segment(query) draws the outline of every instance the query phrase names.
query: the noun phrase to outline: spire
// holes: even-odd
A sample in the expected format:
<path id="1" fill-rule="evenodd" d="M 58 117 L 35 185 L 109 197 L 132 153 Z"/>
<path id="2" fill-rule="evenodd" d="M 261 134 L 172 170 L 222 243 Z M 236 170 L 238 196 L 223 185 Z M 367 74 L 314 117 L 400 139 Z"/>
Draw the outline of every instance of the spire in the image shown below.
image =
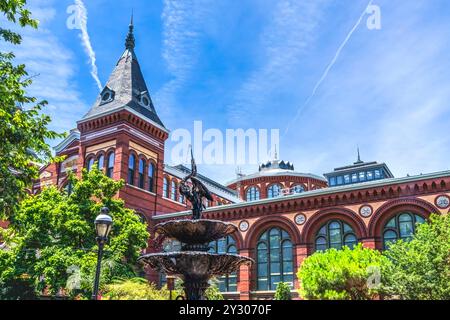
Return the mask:
<path id="1" fill-rule="evenodd" d="M 278 160 L 277 147 L 276 143 L 275 146 L 274 160 Z"/>
<path id="2" fill-rule="evenodd" d="M 361 160 L 360 154 L 360 150 L 358 145 L 357 147 L 357 161 L 353 164 L 360 164 L 364 162 Z"/>
<path id="3" fill-rule="evenodd" d="M 130 24 L 129 27 L 129 31 L 126 40 L 125 45 L 126 49 L 130 50 L 134 50 L 135 46 L 135 40 L 133 32 L 134 28 L 133 19 L 133 11 L 132 11 Z"/>
<path id="4" fill-rule="evenodd" d="M 135 40 L 133 32 L 134 26 L 132 13 L 129 28 L 129 32 L 127 36 L 125 44 L 126 48 L 116 64 L 105 86 L 92 107 L 83 118 L 83 120 L 101 116 L 109 112 L 115 112 L 126 108 L 150 120 L 165 129 L 155 110 L 151 97 L 144 78 L 136 55 L 134 50 L 135 46 Z"/>

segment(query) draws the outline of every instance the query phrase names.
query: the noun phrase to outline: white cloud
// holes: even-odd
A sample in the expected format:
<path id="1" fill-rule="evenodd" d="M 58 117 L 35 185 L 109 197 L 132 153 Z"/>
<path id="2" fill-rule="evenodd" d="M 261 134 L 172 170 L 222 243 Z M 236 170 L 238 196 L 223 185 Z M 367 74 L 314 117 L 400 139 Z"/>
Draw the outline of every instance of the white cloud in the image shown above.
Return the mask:
<path id="1" fill-rule="evenodd" d="M 290 79 L 296 78 L 293 71 L 300 62 L 303 54 L 315 39 L 315 32 L 321 20 L 326 7 L 329 1 L 325 0 L 309 1 L 302 1 L 282 0 L 277 3 L 272 15 L 272 18 L 260 37 L 263 64 L 245 80 L 235 97 L 235 102 L 228 107 L 228 117 L 231 122 L 237 123 L 241 120 L 247 120 L 246 116 L 250 111 L 255 114 L 260 113 L 267 107 L 267 100 Z"/>
<path id="2" fill-rule="evenodd" d="M 87 25 L 88 17 L 87 10 L 82 0 L 75 0 L 77 11 L 77 18 L 80 20 L 78 25 L 81 32 L 80 37 L 82 45 L 85 50 L 86 54 L 88 55 L 91 66 L 91 75 L 95 81 L 99 89 L 100 92 L 103 88 L 98 76 L 98 69 L 96 63 L 96 55 L 91 43 L 88 31 Z"/>
<path id="3" fill-rule="evenodd" d="M 186 84 L 197 62 L 200 43 L 202 20 L 208 15 L 209 11 L 214 4 L 214 0 L 164 0 L 164 6 L 162 15 L 163 27 L 163 58 L 167 65 L 167 69 L 173 78 L 164 85 L 154 96 L 157 105 L 164 106 L 160 112 L 163 117 L 167 117 L 175 106 L 177 91 Z"/>
<path id="4" fill-rule="evenodd" d="M 444 129 L 450 127 L 450 79 L 447 71 L 450 67 L 448 58 L 450 27 L 445 17 L 438 15 L 429 1 L 408 2 L 399 7 L 389 1 L 377 1 L 383 13 L 383 28 L 378 31 L 370 31 L 361 27 L 349 43 L 308 108 L 296 125 L 302 129 L 290 133 L 289 139 L 284 140 L 286 153 L 298 163 L 297 168 L 305 168 L 320 173 L 356 160 L 356 144 L 360 145 L 363 160 L 369 161 L 374 160 L 386 162 L 396 176 L 424 173 L 449 169 L 450 152 L 448 147 L 450 140 Z"/>

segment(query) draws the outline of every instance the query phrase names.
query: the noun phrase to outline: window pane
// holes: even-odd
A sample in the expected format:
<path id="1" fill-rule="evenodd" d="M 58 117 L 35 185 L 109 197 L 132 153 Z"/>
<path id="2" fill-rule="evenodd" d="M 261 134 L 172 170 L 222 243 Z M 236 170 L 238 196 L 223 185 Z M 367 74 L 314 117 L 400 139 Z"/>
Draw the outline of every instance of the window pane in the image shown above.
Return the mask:
<path id="1" fill-rule="evenodd" d="M 356 236 L 352 234 L 350 234 L 346 236 L 344 240 L 344 245 L 348 246 L 351 249 L 356 245 L 357 241 Z"/>
<path id="2" fill-rule="evenodd" d="M 361 181 L 365 181 L 366 180 L 365 177 L 365 172 L 360 172 L 359 175 L 359 180 Z"/>
<path id="3" fill-rule="evenodd" d="M 330 184 L 331 186 L 335 186 L 336 184 L 336 177 L 331 177 L 330 180 Z"/>
<path id="4" fill-rule="evenodd" d="M 344 180 L 345 184 L 346 184 L 350 183 L 350 175 L 344 175 Z"/>
<path id="5" fill-rule="evenodd" d="M 319 237 L 318 239 L 317 237 L 316 244 L 316 250 L 321 251 L 323 251 L 327 249 L 327 245 L 326 240 L 324 237 Z"/>
<path id="6" fill-rule="evenodd" d="M 399 223 L 400 237 L 402 238 L 406 238 L 412 236 L 413 232 L 413 226 L 412 222 L 401 222 Z"/>
<path id="7" fill-rule="evenodd" d="M 99 169 L 103 169 L 104 165 L 104 157 L 102 154 L 98 159 L 98 167 Z"/>
<path id="8" fill-rule="evenodd" d="M 410 214 L 404 213 L 406 214 L 401 214 L 399 217 L 399 222 L 412 222 L 412 218 Z"/>
<path id="9" fill-rule="evenodd" d="M 386 227 L 393 228 L 397 227 L 396 226 L 396 221 L 395 217 L 390 220 L 389 221 L 386 225 Z"/>
<path id="10" fill-rule="evenodd" d="M 424 218 L 418 215 L 415 215 L 416 224 L 420 224 L 425 222 Z"/>

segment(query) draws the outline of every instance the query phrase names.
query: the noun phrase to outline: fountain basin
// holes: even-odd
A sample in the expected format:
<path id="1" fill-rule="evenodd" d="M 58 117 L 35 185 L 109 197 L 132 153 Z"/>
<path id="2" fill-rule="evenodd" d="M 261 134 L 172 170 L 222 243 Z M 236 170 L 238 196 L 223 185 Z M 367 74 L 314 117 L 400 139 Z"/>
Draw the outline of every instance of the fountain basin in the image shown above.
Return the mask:
<path id="1" fill-rule="evenodd" d="M 227 236 L 237 231 L 237 227 L 235 225 L 221 221 L 215 220 L 192 220 L 184 219 L 182 220 L 169 221 L 155 225 L 155 231 L 170 238 L 174 238 L 183 243 L 188 245 L 203 244 L 211 242 Z"/>
<path id="2" fill-rule="evenodd" d="M 157 253 L 147 254 L 141 257 L 137 260 L 147 264 L 158 271 L 163 272 L 169 275 L 176 275 L 184 278 L 187 276 L 190 278 L 209 278 L 213 276 L 222 276 L 237 271 L 241 265 L 250 265 L 254 262 L 253 259 L 235 254 L 219 254 L 197 251 L 190 251 L 188 252 L 179 252 Z"/>

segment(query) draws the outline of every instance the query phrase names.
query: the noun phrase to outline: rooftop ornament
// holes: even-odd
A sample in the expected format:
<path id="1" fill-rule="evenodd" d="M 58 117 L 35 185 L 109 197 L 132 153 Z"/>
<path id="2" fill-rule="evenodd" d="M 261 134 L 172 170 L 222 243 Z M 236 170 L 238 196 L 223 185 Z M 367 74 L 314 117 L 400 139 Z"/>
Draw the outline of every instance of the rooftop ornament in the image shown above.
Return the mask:
<path id="1" fill-rule="evenodd" d="M 219 254 L 207 252 L 209 243 L 237 232 L 237 226 L 230 223 L 214 220 L 202 219 L 202 213 L 205 208 L 203 201 L 204 197 L 212 202 L 211 194 L 204 184 L 198 179 L 196 165 L 191 151 L 191 163 L 192 169 L 190 174 L 184 178 L 180 185 L 179 190 L 192 205 L 192 219 L 177 220 L 165 222 L 157 225 L 155 231 L 169 238 L 178 240 L 183 244 L 180 252 L 152 253 L 141 256 L 139 260 L 152 268 L 169 276 L 176 276 L 183 280 L 184 291 L 187 300 L 206 300 L 205 292 L 209 286 L 209 281 L 212 277 L 225 275 L 237 271 L 241 265 L 251 265 L 254 261 L 247 257 L 234 254 L 224 253 Z"/>

